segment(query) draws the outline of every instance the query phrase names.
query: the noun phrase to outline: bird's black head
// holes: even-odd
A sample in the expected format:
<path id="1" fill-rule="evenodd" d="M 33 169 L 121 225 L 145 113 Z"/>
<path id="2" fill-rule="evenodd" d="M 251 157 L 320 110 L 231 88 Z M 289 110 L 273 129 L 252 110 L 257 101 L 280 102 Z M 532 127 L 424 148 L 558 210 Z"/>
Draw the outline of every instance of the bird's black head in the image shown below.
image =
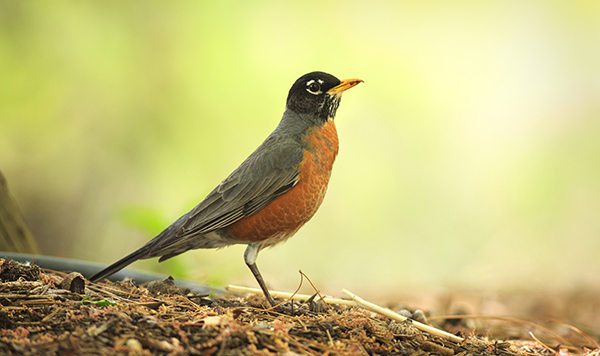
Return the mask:
<path id="1" fill-rule="evenodd" d="M 307 114 L 318 117 L 321 121 L 326 121 L 334 118 L 341 96 L 342 92 L 362 82 L 362 80 L 358 79 L 340 80 L 332 75 L 322 72 L 311 72 L 299 78 L 290 89 L 287 100 L 287 107 L 292 110 L 300 114 Z"/>

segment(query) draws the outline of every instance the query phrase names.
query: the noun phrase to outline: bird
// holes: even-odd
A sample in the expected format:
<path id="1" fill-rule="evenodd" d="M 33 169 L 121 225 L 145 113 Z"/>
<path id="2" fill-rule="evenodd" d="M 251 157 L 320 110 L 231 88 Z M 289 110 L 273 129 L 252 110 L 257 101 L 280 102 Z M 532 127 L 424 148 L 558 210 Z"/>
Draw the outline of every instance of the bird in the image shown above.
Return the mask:
<path id="1" fill-rule="evenodd" d="M 94 283 L 113 274 L 138 260 L 158 257 L 161 262 L 193 249 L 216 249 L 236 244 L 246 244 L 244 259 L 271 306 L 276 305 L 256 264 L 257 254 L 263 249 L 283 242 L 294 235 L 303 225 L 311 219 L 323 202 L 339 147 L 337 132 L 334 120 L 343 92 L 364 81 L 356 78 L 341 80 L 328 73 L 316 71 L 304 75 L 297 79 L 289 91 L 284 112 L 278 125 L 259 147 L 197 205 L 140 248 L 98 272 L 89 279 Z"/>

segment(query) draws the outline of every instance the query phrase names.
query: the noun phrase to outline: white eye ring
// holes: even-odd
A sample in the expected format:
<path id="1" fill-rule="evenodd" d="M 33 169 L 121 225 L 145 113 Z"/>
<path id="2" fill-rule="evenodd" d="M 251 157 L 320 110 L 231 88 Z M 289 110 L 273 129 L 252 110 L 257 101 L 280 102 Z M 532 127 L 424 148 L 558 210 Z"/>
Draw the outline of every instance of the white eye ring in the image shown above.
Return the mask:
<path id="1" fill-rule="evenodd" d="M 322 93 L 320 84 L 314 81 L 315 80 L 310 80 L 306 85 L 306 90 L 310 93 L 314 95 L 317 95 Z"/>

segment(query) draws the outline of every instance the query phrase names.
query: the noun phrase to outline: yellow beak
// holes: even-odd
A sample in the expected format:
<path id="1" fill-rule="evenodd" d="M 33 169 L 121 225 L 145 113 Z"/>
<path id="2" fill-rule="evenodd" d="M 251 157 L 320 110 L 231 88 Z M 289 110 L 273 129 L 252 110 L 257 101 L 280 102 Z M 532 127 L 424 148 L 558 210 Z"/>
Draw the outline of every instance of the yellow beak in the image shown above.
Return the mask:
<path id="1" fill-rule="evenodd" d="M 342 80 L 340 84 L 331 89 L 327 91 L 327 94 L 334 95 L 340 93 L 353 87 L 359 84 L 360 83 L 364 82 L 363 80 L 355 78 L 351 79 Z"/>

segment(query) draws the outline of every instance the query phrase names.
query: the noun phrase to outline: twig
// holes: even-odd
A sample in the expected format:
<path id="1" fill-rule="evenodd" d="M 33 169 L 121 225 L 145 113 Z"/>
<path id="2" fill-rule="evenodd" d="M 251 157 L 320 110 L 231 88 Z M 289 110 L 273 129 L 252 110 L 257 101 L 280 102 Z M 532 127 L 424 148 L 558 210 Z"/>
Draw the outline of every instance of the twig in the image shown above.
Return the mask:
<path id="1" fill-rule="evenodd" d="M 314 290 L 321 300 L 323 300 L 323 297 L 312 282 L 308 276 L 306 276 L 300 269 L 299 273 L 302 274 L 300 275 L 306 278 Z M 325 304 L 328 310 L 331 311 L 331 309 L 327 303 L 325 301 Z M 312 296 L 311 297 L 312 299 Z"/>
<path id="2" fill-rule="evenodd" d="M 585 338 L 593 344 L 595 345 L 596 349 L 600 349 L 600 345 L 591 337 L 583 332 L 579 329 L 574 326 L 561 321 L 556 319 L 549 320 L 560 324 L 567 327 L 575 332 L 581 336 Z"/>
<path id="3" fill-rule="evenodd" d="M 364 308 L 383 315 L 392 319 L 399 321 L 404 321 L 409 319 L 388 309 L 367 301 L 344 289 L 341 291 L 348 296 L 360 306 Z M 422 331 L 427 332 L 433 335 L 445 338 L 455 342 L 461 342 L 465 339 L 439 329 L 434 328 L 425 324 L 421 323 L 411 319 L 412 324 L 418 329 Z"/>
<path id="4" fill-rule="evenodd" d="M 527 325 L 543 332 L 553 337 L 561 343 L 571 346 L 575 347 L 572 343 L 567 340 L 559 335 L 544 327 L 531 321 L 523 320 L 511 317 L 501 316 L 475 315 L 477 314 L 464 314 L 466 315 L 435 316 L 427 318 L 430 320 L 459 319 L 485 319 L 498 320 L 515 323 L 523 325 Z"/>
<path id="5" fill-rule="evenodd" d="M 321 298 L 326 303 L 328 303 L 351 306 L 359 306 L 398 321 L 404 321 L 408 319 L 390 310 L 366 301 L 352 293 L 344 289 L 341 291 L 353 300 L 330 298 Z M 422 331 L 424 331 L 436 336 L 446 338 L 455 342 L 461 342 L 465 339 L 439 329 L 434 328 L 411 319 L 414 326 Z M 283 298 L 292 298 L 296 300 L 306 300 L 310 298 L 310 295 L 296 294 L 294 295 L 291 293 L 275 291 L 269 291 L 271 295 Z M 262 290 L 258 289 L 231 285 L 228 285 L 225 289 L 229 291 L 245 293 L 262 294 Z"/>
<path id="6" fill-rule="evenodd" d="M 330 343 L 331 348 L 332 347 L 336 346 L 335 345 L 332 338 L 330 333 L 328 329 L 325 329 L 327 335 Z"/>
<path id="7" fill-rule="evenodd" d="M 558 356 L 559 354 L 559 353 L 541 341 L 535 337 L 533 333 L 530 330 L 529 334 L 534 340 L 540 344 L 546 349 L 553 353 L 554 354 Z"/>
<path id="8" fill-rule="evenodd" d="M 269 291 L 271 295 L 283 298 L 291 298 L 295 300 L 307 300 L 312 297 L 311 295 L 299 294 L 294 294 L 285 292 L 273 291 Z M 228 285 L 225 289 L 229 291 L 236 292 L 255 294 L 263 294 L 262 290 L 256 288 L 252 288 L 232 285 Z M 338 304 L 341 305 L 356 306 L 356 303 L 350 300 L 343 299 L 329 298 L 321 298 L 326 303 Z"/>

